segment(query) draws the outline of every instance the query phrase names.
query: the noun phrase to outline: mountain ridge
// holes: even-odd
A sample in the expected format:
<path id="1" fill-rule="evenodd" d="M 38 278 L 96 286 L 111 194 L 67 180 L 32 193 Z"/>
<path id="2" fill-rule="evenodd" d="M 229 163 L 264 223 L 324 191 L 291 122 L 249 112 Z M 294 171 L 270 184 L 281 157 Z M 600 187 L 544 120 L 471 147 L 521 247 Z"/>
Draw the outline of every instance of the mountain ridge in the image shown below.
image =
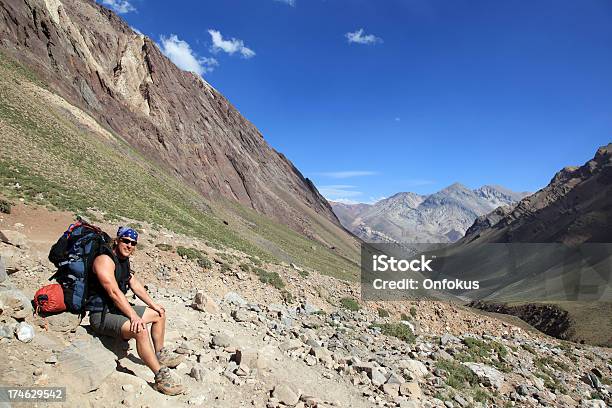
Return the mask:
<path id="1" fill-rule="evenodd" d="M 149 38 L 135 33 L 120 17 L 92 0 L 30 0 L 3 4 L 0 15 L 5 24 L 0 27 L 0 48 L 35 71 L 57 92 L 76 106 L 87 111 L 102 124 L 110 128 L 138 150 L 209 199 L 228 198 L 236 201 L 289 226 L 298 232 L 308 235 L 311 220 L 302 214 L 297 203 L 302 202 L 328 221 L 340 225 L 330 206 L 313 185 L 286 157 L 269 146 L 255 126 L 243 117 L 228 100 L 203 79 L 195 74 L 178 69 Z M 279 189 L 288 194 L 279 195 Z"/>
<path id="2" fill-rule="evenodd" d="M 500 206 L 512 204 L 527 193 L 517 193 L 500 186 L 486 185 L 472 190 L 460 183 L 456 182 L 434 193 L 422 195 L 411 192 L 400 192 L 370 205 L 354 205 L 331 202 L 332 207 L 343 225 L 365 241 L 380 242 L 453 242 L 461 237 L 478 216 L 485 214 Z"/>
<path id="3" fill-rule="evenodd" d="M 467 231 L 462 241 L 499 242 L 612 242 L 610 231 L 612 227 L 612 221 L 609 215 L 612 205 L 609 198 L 612 194 L 612 143 L 598 148 L 593 158 L 581 166 L 567 166 L 554 175 L 548 185 L 531 195 L 522 199 L 514 207 L 498 208 L 492 212 L 479 217 Z"/>

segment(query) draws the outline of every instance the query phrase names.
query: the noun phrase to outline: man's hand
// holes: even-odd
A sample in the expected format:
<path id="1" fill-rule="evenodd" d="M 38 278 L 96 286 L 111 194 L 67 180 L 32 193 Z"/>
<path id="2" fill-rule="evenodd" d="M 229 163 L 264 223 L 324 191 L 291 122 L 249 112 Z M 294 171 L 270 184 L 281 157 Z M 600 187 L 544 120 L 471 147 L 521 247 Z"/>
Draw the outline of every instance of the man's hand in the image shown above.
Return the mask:
<path id="1" fill-rule="evenodd" d="M 136 315 L 131 318 L 130 319 L 130 331 L 134 333 L 138 333 L 142 330 L 146 330 L 146 326 L 142 318 L 137 315 Z"/>
<path id="2" fill-rule="evenodd" d="M 150 308 L 155 311 L 159 314 L 159 316 L 163 318 L 165 315 L 165 309 L 161 305 L 154 303 L 151 306 L 150 304 Z"/>

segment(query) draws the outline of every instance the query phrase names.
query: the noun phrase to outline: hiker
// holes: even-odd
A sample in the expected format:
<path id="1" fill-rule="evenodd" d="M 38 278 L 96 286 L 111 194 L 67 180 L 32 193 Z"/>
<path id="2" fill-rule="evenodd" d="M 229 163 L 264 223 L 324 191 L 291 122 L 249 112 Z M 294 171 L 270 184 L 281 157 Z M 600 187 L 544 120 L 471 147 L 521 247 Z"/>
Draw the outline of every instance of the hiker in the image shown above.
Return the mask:
<path id="1" fill-rule="evenodd" d="M 140 281 L 131 273 L 129 258 L 134 252 L 138 241 L 138 233 L 133 228 L 119 227 L 116 238 L 112 242 L 112 249 L 108 248 L 95 258 L 85 307 L 89 312 L 91 326 L 96 333 L 126 340 L 135 339 L 138 354 L 142 361 L 155 373 L 155 387 L 159 392 L 169 395 L 177 395 L 184 391 L 183 386 L 171 375 L 170 368 L 174 368 L 183 361 L 184 356 L 175 353 L 163 346 L 165 333 L 166 315 L 164 308 L 153 301 Z M 126 294 L 128 288 L 148 306 L 133 306 L 129 304 Z M 150 338 L 147 327 L 151 323 Z"/>

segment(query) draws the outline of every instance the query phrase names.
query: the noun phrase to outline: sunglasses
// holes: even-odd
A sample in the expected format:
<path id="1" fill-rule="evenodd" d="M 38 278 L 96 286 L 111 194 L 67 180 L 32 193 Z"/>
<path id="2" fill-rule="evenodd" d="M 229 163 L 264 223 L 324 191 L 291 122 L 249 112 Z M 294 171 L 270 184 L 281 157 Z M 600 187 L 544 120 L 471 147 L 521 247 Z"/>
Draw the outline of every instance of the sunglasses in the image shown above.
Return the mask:
<path id="1" fill-rule="evenodd" d="M 125 244 L 128 245 L 134 246 L 134 248 L 137 244 L 137 241 L 132 240 L 125 238 L 121 238 L 120 241 Z"/>

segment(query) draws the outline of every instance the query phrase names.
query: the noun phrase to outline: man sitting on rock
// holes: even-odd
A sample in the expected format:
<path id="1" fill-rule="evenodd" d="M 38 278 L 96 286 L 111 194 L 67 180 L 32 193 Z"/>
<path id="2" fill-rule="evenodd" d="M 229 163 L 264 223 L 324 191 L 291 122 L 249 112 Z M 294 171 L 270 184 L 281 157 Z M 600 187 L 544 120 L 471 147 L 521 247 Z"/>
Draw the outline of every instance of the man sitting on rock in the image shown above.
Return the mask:
<path id="1" fill-rule="evenodd" d="M 159 392 L 169 395 L 177 395 L 184 391 L 179 379 L 172 375 L 169 369 L 177 366 L 185 358 L 163 347 L 166 319 L 164 308 L 153 301 L 140 281 L 131 273 L 129 259 L 137 246 L 138 233 L 130 228 L 120 227 L 112 244 L 112 250 L 108 248 L 95 258 L 86 305 L 89 315 L 91 326 L 96 333 L 126 340 L 135 339 L 138 354 L 142 361 L 155 373 L 155 387 Z M 131 306 L 125 294 L 128 288 L 148 306 Z M 151 323 L 151 332 L 152 346 L 147 327 Z"/>

